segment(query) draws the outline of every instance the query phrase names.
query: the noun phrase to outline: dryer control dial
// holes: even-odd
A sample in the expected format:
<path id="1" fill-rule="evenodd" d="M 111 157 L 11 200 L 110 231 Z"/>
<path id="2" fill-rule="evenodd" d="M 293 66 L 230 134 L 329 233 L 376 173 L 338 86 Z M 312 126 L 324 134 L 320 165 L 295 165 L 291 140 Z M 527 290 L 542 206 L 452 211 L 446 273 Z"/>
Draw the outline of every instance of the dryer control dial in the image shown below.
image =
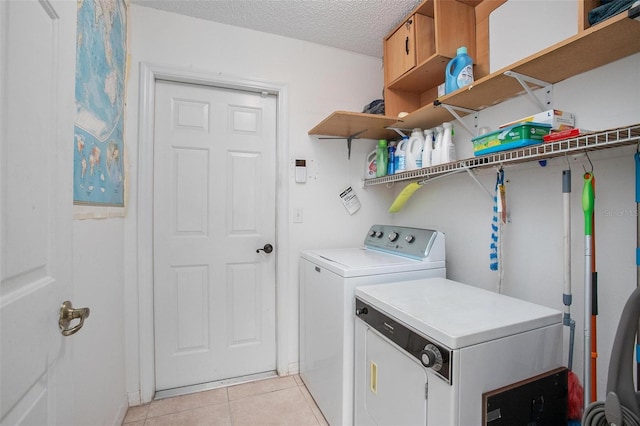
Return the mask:
<path id="1" fill-rule="evenodd" d="M 410 244 L 414 242 L 415 240 L 415 236 L 410 234 L 405 237 L 405 241 Z"/>
<path id="2" fill-rule="evenodd" d="M 388 236 L 389 241 L 394 242 L 399 238 L 399 234 L 397 232 L 393 231 Z"/>
<path id="3" fill-rule="evenodd" d="M 443 364 L 443 357 L 440 351 L 436 346 L 432 344 L 425 345 L 424 351 L 421 351 L 421 361 L 424 366 L 432 368 L 435 371 L 441 371 Z"/>

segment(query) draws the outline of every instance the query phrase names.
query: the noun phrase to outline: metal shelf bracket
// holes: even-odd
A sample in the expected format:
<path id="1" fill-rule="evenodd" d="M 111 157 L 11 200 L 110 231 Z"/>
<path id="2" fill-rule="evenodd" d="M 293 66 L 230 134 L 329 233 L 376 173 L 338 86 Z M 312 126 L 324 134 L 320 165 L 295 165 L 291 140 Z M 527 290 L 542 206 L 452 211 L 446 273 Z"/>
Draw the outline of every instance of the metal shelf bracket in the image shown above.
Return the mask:
<path id="1" fill-rule="evenodd" d="M 507 71 L 503 74 L 516 79 L 526 92 L 530 101 L 539 108 L 542 113 L 547 110 L 553 105 L 553 97 L 552 84 L 541 80 L 537 79 L 512 71 Z M 536 85 L 544 89 L 545 97 L 545 101 L 543 102 L 534 94 L 529 84 Z"/>
<path id="2" fill-rule="evenodd" d="M 391 130 L 392 130 L 396 132 L 400 137 L 403 137 L 407 136 L 404 132 L 403 134 L 403 130 L 407 130 L 408 129 L 403 129 L 395 127 L 393 127 L 389 126 L 385 128 Z"/>
<path id="3" fill-rule="evenodd" d="M 458 122 L 471 134 L 477 136 L 478 128 L 478 111 L 473 110 L 457 106 L 440 103 L 437 105 L 444 107 L 451 115 L 455 117 Z M 473 125 L 474 129 L 467 125 L 463 119 L 458 113 L 457 111 L 465 112 L 473 117 Z"/>

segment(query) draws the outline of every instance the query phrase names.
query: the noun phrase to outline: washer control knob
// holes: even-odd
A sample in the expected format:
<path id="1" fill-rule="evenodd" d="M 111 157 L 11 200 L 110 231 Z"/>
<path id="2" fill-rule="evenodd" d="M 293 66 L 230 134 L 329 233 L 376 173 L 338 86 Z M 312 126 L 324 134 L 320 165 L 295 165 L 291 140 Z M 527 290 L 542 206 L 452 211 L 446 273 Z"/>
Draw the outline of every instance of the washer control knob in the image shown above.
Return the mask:
<path id="1" fill-rule="evenodd" d="M 393 231 L 389 234 L 389 236 L 388 237 L 391 242 L 395 242 L 398 239 L 399 235 L 397 232 Z"/>
<path id="2" fill-rule="evenodd" d="M 376 233 L 376 237 L 379 238 L 381 238 L 383 236 L 383 232 L 381 231 L 377 231 Z"/>
<path id="3" fill-rule="evenodd" d="M 372 229 L 371 229 L 368 234 L 369 237 L 374 237 L 376 235 L 376 231 Z"/>
<path id="4" fill-rule="evenodd" d="M 415 236 L 414 236 L 410 234 L 405 237 L 405 241 L 408 243 L 413 243 L 415 240 Z"/>
<path id="5" fill-rule="evenodd" d="M 356 316 L 364 315 L 368 314 L 368 308 L 366 307 L 362 307 L 364 308 L 357 308 L 356 311 Z"/>
<path id="6" fill-rule="evenodd" d="M 443 364 L 443 359 L 442 355 L 440 351 L 436 346 L 432 344 L 425 345 L 424 351 L 421 351 L 421 361 L 424 366 L 432 368 L 435 371 L 441 371 Z"/>

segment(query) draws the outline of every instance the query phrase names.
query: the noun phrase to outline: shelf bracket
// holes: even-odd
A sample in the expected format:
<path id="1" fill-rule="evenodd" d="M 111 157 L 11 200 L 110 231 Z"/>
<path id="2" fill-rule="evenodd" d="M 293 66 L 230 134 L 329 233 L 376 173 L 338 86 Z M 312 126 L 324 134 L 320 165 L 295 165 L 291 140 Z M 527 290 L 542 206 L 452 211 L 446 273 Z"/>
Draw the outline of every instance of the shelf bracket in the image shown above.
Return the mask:
<path id="1" fill-rule="evenodd" d="M 445 104 L 438 102 L 437 105 L 444 107 L 469 133 L 473 135 L 477 135 L 477 131 L 478 127 L 477 123 L 478 117 L 478 113 L 477 111 L 461 107 Z M 464 122 L 462 118 L 457 111 L 465 112 L 470 115 L 473 115 L 474 121 L 474 126 L 475 130 L 470 127 Z"/>
<path id="2" fill-rule="evenodd" d="M 364 130 L 357 132 L 346 137 L 320 137 L 317 139 L 346 139 L 347 143 L 348 156 L 348 160 L 350 160 L 351 153 L 352 147 L 352 140 L 354 139 L 358 139 L 358 136 L 363 133 L 367 131 L 368 131 L 368 129 L 364 129 Z"/>
<path id="3" fill-rule="evenodd" d="M 399 134 L 400 137 L 404 137 L 407 135 L 401 130 L 405 130 L 407 129 L 402 129 L 394 127 L 390 127 L 384 127 L 387 129 L 392 130 Z"/>
<path id="4" fill-rule="evenodd" d="M 526 92 L 530 101 L 540 109 L 541 112 L 547 111 L 552 104 L 552 84 L 541 80 L 537 79 L 512 71 L 507 71 L 503 74 L 516 79 Z M 545 103 L 541 102 L 533 92 L 529 84 L 537 85 L 545 89 L 545 94 L 546 96 Z"/>
<path id="5" fill-rule="evenodd" d="M 468 174 L 476 183 L 476 184 L 486 192 L 492 200 L 494 199 L 494 195 L 479 181 L 475 175 L 474 171 L 473 171 L 467 166 L 463 166 L 463 168 Z"/>

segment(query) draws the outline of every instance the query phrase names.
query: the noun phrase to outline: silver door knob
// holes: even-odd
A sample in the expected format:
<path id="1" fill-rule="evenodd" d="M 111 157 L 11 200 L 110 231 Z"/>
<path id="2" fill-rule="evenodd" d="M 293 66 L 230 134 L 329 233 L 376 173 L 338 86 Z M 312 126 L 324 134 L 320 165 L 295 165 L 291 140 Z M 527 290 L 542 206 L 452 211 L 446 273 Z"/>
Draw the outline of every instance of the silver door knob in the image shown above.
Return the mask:
<path id="1" fill-rule="evenodd" d="M 90 316 L 90 308 L 73 308 L 71 301 L 64 301 L 60 308 L 59 327 L 63 336 L 70 336 L 74 334 L 82 328 L 85 319 Z M 73 319 L 79 319 L 79 323 L 72 327 L 69 327 Z"/>
<path id="2" fill-rule="evenodd" d="M 273 246 L 272 245 L 267 243 L 268 244 L 265 244 L 263 248 L 259 249 L 256 250 L 256 253 L 258 253 L 261 251 L 263 251 L 268 254 L 269 252 L 270 254 L 273 250 Z"/>

